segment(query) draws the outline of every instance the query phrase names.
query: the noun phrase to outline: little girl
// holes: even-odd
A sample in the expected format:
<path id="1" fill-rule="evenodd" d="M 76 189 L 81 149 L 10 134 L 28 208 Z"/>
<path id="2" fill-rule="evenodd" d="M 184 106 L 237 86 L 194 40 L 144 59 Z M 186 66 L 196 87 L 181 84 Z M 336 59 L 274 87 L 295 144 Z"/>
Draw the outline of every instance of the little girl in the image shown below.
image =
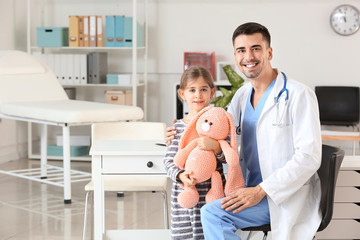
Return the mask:
<path id="1" fill-rule="evenodd" d="M 176 135 L 168 147 L 164 162 L 167 173 L 173 181 L 171 200 L 171 234 L 173 240 L 195 240 L 204 239 L 200 216 L 200 209 L 205 203 L 205 197 L 211 186 L 211 179 L 197 184 L 196 180 L 190 177 L 191 172 L 185 171 L 180 169 L 175 165 L 173 160 L 178 150 L 179 141 L 186 126 L 199 111 L 208 106 L 216 90 L 213 79 L 209 71 L 202 67 L 196 66 L 191 66 L 183 73 L 180 82 L 180 86 L 178 93 L 180 99 L 188 104 L 189 108 L 189 112 L 182 120 L 177 120 L 174 124 L 176 131 Z M 226 162 L 220 146 L 218 142 L 213 139 L 206 137 L 200 137 L 198 140 L 198 148 L 205 150 L 213 150 L 217 158 L 217 171 L 221 174 L 224 185 L 225 181 L 222 166 L 222 162 Z M 179 205 L 178 200 L 178 196 L 183 189 L 180 184 L 188 186 L 196 186 L 200 196 L 198 204 L 192 208 L 184 208 Z"/>

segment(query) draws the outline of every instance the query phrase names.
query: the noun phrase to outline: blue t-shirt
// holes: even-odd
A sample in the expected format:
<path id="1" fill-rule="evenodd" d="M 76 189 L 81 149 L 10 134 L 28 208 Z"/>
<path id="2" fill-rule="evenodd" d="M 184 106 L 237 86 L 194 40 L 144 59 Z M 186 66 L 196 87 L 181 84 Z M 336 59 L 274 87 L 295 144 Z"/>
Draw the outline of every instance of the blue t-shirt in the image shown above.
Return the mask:
<path id="1" fill-rule="evenodd" d="M 262 182 L 262 177 L 260 169 L 257 145 L 256 132 L 257 124 L 266 101 L 275 83 L 276 79 L 271 83 L 262 96 L 255 109 L 253 107 L 251 103 L 251 99 L 254 91 L 252 87 L 246 104 L 242 128 L 243 134 L 242 142 L 244 155 L 244 159 L 247 167 L 248 173 L 246 180 L 246 187 L 254 187 Z"/>

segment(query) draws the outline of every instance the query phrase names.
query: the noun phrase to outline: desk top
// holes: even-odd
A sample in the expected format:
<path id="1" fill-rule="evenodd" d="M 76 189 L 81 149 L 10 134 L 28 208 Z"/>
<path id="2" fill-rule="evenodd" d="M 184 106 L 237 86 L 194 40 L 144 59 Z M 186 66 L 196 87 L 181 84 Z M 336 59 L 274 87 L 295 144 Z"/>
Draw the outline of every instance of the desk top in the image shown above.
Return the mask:
<path id="1" fill-rule="evenodd" d="M 90 149 L 90 155 L 94 156 L 95 155 L 160 155 L 164 156 L 166 152 L 167 148 L 166 146 L 161 146 L 157 144 L 164 144 L 160 141 L 148 140 L 97 140 L 99 141 L 94 141 Z"/>

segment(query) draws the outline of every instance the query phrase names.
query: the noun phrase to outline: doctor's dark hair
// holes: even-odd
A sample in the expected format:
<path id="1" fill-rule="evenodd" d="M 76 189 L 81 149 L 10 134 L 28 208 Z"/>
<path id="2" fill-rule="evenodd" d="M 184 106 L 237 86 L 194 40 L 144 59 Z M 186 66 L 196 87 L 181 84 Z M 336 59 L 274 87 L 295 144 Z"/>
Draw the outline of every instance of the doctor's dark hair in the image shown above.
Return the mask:
<path id="1" fill-rule="evenodd" d="M 269 32 L 267 28 L 264 26 L 258 23 L 252 22 L 248 22 L 237 27 L 233 34 L 232 39 L 233 46 L 236 38 L 237 37 L 240 35 L 251 35 L 257 33 L 258 33 L 262 34 L 263 38 L 268 44 L 269 48 L 271 45 L 271 37 Z"/>
<path id="2" fill-rule="evenodd" d="M 200 77 L 204 77 L 203 78 L 211 89 L 215 87 L 214 79 L 213 78 L 210 72 L 205 68 L 201 66 L 190 66 L 184 71 L 181 77 L 180 84 L 180 88 L 181 90 L 185 90 L 188 83 L 192 81 L 196 80 Z M 179 95 L 179 98 L 182 102 L 182 100 Z"/>

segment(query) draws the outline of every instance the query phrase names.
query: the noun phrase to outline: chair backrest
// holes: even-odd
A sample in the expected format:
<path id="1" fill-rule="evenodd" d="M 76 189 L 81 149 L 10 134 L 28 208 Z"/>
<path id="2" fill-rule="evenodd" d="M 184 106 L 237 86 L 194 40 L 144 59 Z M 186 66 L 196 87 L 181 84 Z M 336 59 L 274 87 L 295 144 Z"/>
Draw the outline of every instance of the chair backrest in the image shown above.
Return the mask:
<path id="1" fill-rule="evenodd" d="M 165 138 L 165 134 L 166 124 L 161 122 L 110 122 L 106 123 L 96 123 L 92 124 L 92 140 L 156 140 L 164 142 Z"/>
<path id="2" fill-rule="evenodd" d="M 333 213 L 334 199 L 335 189 L 337 178 L 338 172 L 344 157 L 344 151 L 338 148 L 331 146 L 326 145 L 322 145 L 322 159 L 320 168 L 317 170 L 321 183 L 321 199 L 320 206 L 322 214 L 322 220 L 320 225 L 317 231 L 321 231 L 327 227 L 331 220 Z"/>
<path id="3" fill-rule="evenodd" d="M 11 102 L 45 101 L 58 100 L 64 100 L 69 98 L 60 83 L 53 72 L 49 67 L 33 56 L 24 52 L 18 51 L 11 51 L 0 51 L 0 103 Z"/>

